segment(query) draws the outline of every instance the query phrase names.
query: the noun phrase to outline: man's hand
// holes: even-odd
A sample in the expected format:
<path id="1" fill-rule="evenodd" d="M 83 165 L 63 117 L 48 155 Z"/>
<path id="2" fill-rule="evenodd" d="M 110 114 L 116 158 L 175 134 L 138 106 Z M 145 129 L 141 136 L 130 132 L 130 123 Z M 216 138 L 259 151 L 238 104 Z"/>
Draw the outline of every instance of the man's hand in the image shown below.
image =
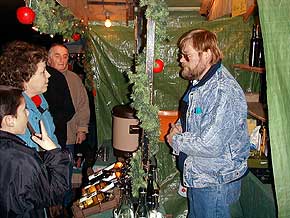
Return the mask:
<path id="1" fill-rule="evenodd" d="M 169 133 L 166 137 L 166 139 L 169 144 L 170 145 L 171 145 L 173 136 L 176 134 L 178 134 L 182 133 L 182 129 L 181 125 L 178 124 L 178 125 L 171 123 L 171 128 Z"/>
<path id="2" fill-rule="evenodd" d="M 86 134 L 87 133 L 81 131 L 77 132 L 76 140 L 76 144 L 81 144 L 86 138 Z"/>

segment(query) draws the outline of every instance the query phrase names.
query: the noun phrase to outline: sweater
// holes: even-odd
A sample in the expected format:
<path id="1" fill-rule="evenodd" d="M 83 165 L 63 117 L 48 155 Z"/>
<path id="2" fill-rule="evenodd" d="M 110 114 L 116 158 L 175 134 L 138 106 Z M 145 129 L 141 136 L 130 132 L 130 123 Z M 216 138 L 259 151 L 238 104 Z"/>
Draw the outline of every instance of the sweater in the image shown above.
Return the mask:
<path id="1" fill-rule="evenodd" d="M 73 103 L 75 109 L 75 113 L 71 120 L 67 123 L 67 145 L 74 144 L 75 144 L 76 140 L 76 135 L 78 131 L 88 133 L 88 127 L 90 116 L 89 102 L 86 90 L 79 76 L 73 72 L 68 70 L 67 70 L 63 73 L 67 81 L 71 95 Z"/>

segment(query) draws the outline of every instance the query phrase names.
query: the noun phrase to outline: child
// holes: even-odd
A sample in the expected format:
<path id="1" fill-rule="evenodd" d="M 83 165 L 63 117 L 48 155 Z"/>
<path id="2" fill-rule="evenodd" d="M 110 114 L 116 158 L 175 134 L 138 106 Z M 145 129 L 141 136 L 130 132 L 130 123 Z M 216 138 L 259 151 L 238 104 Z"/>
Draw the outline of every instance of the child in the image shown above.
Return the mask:
<path id="1" fill-rule="evenodd" d="M 43 218 L 47 216 L 44 208 L 62 203 L 64 193 L 69 189 L 69 165 L 70 161 L 69 154 L 56 146 L 48 136 L 42 120 L 40 123 L 41 134 L 35 134 L 31 138 L 45 150 L 43 160 L 34 148 L 30 148 L 18 135 L 24 134 L 27 127 L 28 117 L 28 111 L 25 106 L 25 100 L 22 94 L 22 90 L 14 87 L 0 85 L 0 194 L 0 213 L 2 218 L 22 217 L 37 218 Z"/>

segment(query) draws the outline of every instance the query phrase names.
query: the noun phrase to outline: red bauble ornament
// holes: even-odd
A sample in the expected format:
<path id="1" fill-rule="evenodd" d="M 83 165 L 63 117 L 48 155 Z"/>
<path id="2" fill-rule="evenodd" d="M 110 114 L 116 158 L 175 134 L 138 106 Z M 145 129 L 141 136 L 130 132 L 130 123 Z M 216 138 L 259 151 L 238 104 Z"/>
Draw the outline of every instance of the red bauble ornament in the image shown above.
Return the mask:
<path id="1" fill-rule="evenodd" d="M 82 35 L 78 33 L 74 33 L 72 36 L 72 38 L 75 42 L 76 41 L 80 40 L 81 36 Z"/>
<path id="2" fill-rule="evenodd" d="M 25 24 L 32 24 L 35 18 L 35 13 L 31 8 L 24 6 L 19 8 L 18 8 L 16 12 L 17 18 L 20 23 Z"/>
<path id="3" fill-rule="evenodd" d="M 163 71 L 164 67 L 164 63 L 163 60 L 159 59 L 156 59 L 155 62 L 155 67 L 153 69 L 154 74 L 155 73 L 159 73 Z"/>

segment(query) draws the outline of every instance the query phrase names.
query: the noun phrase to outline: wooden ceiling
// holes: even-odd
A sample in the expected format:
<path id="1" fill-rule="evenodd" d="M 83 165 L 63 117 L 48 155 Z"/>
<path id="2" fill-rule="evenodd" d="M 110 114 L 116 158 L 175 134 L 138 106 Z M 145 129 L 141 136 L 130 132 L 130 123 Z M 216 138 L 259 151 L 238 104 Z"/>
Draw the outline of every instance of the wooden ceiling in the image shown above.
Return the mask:
<path id="1" fill-rule="evenodd" d="M 110 15 L 110 19 L 113 21 L 122 21 L 127 22 L 134 19 L 134 8 L 138 0 L 56 0 L 59 4 L 70 9 L 75 16 L 80 19 L 83 19 L 86 24 L 89 21 L 104 21 L 106 18 L 106 13 Z M 185 8 L 194 7 L 199 7 L 201 3 L 201 0 L 166 0 L 167 5 L 170 7 L 181 7 Z"/>
<path id="2" fill-rule="evenodd" d="M 86 24 L 89 21 L 105 21 L 107 13 L 112 21 L 127 21 L 133 19 L 134 12 L 135 0 L 57 0 L 62 6 L 67 7 L 71 10 L 74 15 L 80 19 L 83 19 Z"/>
<path id="3" fill-rule="evenodd" d="M 63 6 L 69 8 L 76 17 L 83 20 L 86 25 L 90 21 L 105 21 L 106 17 L 106 14 L 110 16 L 111 21 L 125 22 L 128 23 L 128 21 L 134 19 L 134 8 L 138 0 L 57 0 L 58 3 Z M 256 0 L 165 0 L 170 10 L 197 10 L 201 15 L 206 16 L 209 20 L 213 20 L 226 15 L 230 15 L 237 16 L 245 13 L 247 17 L 253 12 L 253 8 L 256 4 Z M 232 14 L 232 11 L 235 6 L 237 10 L 239 14 Z"/>

